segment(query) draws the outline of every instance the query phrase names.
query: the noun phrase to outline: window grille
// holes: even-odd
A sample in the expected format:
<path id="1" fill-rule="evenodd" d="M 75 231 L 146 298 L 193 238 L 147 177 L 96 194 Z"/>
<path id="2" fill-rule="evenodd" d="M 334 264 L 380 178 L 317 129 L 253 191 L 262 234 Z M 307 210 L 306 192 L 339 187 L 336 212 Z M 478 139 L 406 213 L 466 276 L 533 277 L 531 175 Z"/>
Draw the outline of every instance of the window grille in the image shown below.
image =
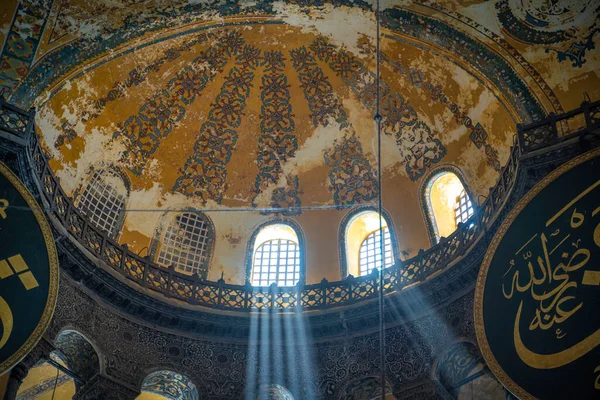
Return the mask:
<path id="1" fill-rule="evenodd" d="M 300 253 L 298 244 L 292 241 L 285 239 L 274 239 L 265 242 L 258 247 L 254 253 L 253 264 L 252 284 L 256 286 L 267 286 L 276 282 L 278 286 L 294 286 L 299 280 L 300 276 Z"/>
<path id="2" fill-rule="evenodd" d="M 170 223 L 163 238 L 158 256 L 157 263 L 166 266 L 172 266 L 181 271 L 188 273 L 196 273 L 202 277 L 201 271 L 207 266 L 212 236 L 210 224 L 201 214 L 187 212 L 176 216 Z"/>
<path id="3" fill-rule="evenodd" d="M 473 214 L 473 208 L 472 203 L 468 195 L 465 190 L 462 190 L 458 197 L 457 195 L 456 202 L 454 207 L 455 215 L 455 220 L 457 227 L 459 222 L 466 222 Z"/>
<path id="4" fill-rule="evenodd" d="M 115 173 L 109 170 L 101 170 L 95 172 L 80 198 L 78 204 L 78 208 L 89 218 L 90 222 L 113 237 L 117 236 L 122 215 L 125 205 L 125 196 L 119 193 L 116 187 L 110 183 L 110 180 L 119 179 L 123 179 Z"/>
<path id="5" fill-rule="evenodd" d="M 375 267 L 381 267 L 381 251 L 379 230 L 377 230 L 368 235 L 361 245 L 359 255 L 359 272 L 361 276 L 370 274 Z M 384 267 L 390 267 L 393 263 L 391 240 L 389 229 L 387 228 L 383 228 L 384 251 Z"/>

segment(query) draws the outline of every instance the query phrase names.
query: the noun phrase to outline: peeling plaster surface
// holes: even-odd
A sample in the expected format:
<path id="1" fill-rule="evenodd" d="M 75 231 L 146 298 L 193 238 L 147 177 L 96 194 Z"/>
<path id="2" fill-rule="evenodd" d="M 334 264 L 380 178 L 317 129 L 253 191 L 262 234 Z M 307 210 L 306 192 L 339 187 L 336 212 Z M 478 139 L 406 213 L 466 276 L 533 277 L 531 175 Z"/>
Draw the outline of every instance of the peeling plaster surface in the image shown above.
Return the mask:
<path id="1" fill-rule="evenodd" d="M 204 210 L 215 226 L 216 236 L 208 278 L 244 283 L 247 242 L 257 226 L 273 217 L 290 217 L 300 225 L 306 238 L 307 280 L 339 279 L 338 238 L 342 217 L 353 207 L 377 202 L 377 141 L 374 121 L 375 19 L 368 3 L 325 3 L 315 6 L 289 1 L 244 3 L 239 9 L 207 8 L 207 1 L 148 2 L 71 0 L 62 9 L 55 3 L 47 11 L 44 31 L 36 36 L 35 64 L 28 64 L 22 77 L 4 65 L 0 80 L 14 91 L 12 99 L 18 104 L 29 102 L 37 107 L 36 123 L 55 172 L 68 195 L 78 196 L 95 169 L 116 168 L 128 179 L 127 211 L 118 240 L 137 252 L 153 257 L 161 238 L 161 229 L 178 210 Z M 386 1 L 381 43 L 383 204 L 392 217 L 400 249 L 413 256 L 429 242 L 418 199 L 423 176 L 438 164 L 451 163 L 461 169 L 473 194 L 486 196 L 507 159 L 517 123 L 523 121 L 525 107 L 516 98 L 528 99 L 544 112 L 567 110 L 579 106 L 585 92 L 594 100 L 600 99 L 600 54 L 592 45 L 599 39 L 594 18 L 577 18 L 569 27 L 574 36 L 566 40 L 552 23 L 537 33 L 525 28 L 513 0 Z M 0 6 L 0 40 L 16 29 L 11 23 L 18 3 L 8 1 Z M 457 51 L 451 39 L 462 33 L 468 46 Z M 568 46 L 581 42 L 584 49 L 575 55 Z M 515 74 L 499 84 L 496 78 L 507 71 Z M 79 60 L 75 65 L 62 68 L 59 60 Z M 112 45 L 96 52 L 100 42 Z M 485 61 L 476 59 L 483 51 L 487 51 Z M 539 10 L 524 10 L 540 16 Z"/>

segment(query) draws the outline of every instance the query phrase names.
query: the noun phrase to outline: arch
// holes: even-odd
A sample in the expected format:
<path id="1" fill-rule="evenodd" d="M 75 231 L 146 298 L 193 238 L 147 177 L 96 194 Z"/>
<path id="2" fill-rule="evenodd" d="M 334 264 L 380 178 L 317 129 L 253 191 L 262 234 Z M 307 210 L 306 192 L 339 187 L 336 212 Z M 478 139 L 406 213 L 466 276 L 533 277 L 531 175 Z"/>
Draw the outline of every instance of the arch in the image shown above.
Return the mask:
<path id="1" fill-rule="evenodd" d="M 171 400 L 199 400 L 199 393 L 197 387 L 191 380 L 184 375 L 170 370 L 159 370 L 148 374 L 143 381 L 141 387 L 142 394 L 137 399 L 144 399 L 144 392 L 150 393 Z"/>
<path id="2" fill-rule="evenodd" d="M 90 380 L 95 375 L 100 373 L 101 367 L 99 354 L 94 346 L 84 335 L 77 331 L 73 330 L 63 330 L 57 337 L 55 341 L 55 347 L 62 353 L 63 358 L 69 369 L 85 382 Z"/>
<path id="3" fill-rule="evenodd" d="M 504 389 L 495 379 L 489 371 L 482 356 L 476 346 L 472 343 L 463 341 L 454 344 L 445 352 L 441 354 L 434 364 L 434 375 L 444 389 L 452 396 L 459 399 L 464 398 L 476 398 L 495 400 L 504 399 Z"/>
<path id="4" fill-rule="evenodd" d="M 379 377 L 370 376 L 357 379 L 349 383 L 344 389 L 339 399 L 342 400 L 373 400 L 381 398 L 381 378 Z M 385 400 L 395 400 L 396 398 L 392 393 L 392 387 L 387 380 L 385 383 Z"/>
<path id="5" fill-rule="evenodd" d="M 189 274 L 196 274 L 202 279 L 206 279 L 214 251 L 214 247 L 216 234 L 213 222 L 206 214 L 191 208 L 180 212 L 166 212 L 163 216 L 155 233 L 151 246 L 151 253 L 156 263 L 167 267 L 172 266 L 181 272 Z"/>
<path id="6" fill-rule="evenodd" d="M 70 399 L 76 392 L 76 387 L 75 382 L 72 377 L 57 368 L 49 362 L 45 360 L 41 360 L 30 370 L 19 387 L 16 400 L 27 400 L 39 398 L 49 398 L 53 395 L 55 399 Z M 65 357 L 58 351 L 56 350 L 50 353 L 50 359 L 64 367 L 68 368 Z"/>
<path id="7" fill-rule="evenodd" d="M 438 243 L 441 237 L 448 237 L 457 227 L 458 222 L 465 222 L 475 211 L 476 201 L 460 169 L 453 164 L 446 164 L 433 169 L 425 175 L 420 186 L 420 204 L 425 219 L 430 240 L 432 246 Z M 458 211 L 458 219 L 455 208 L 458 199 L 464 200 L 464 207 Z"/>
<path id="8" fill-rule="evenodd" d="M 122 227 L 125 217 L 125 208 L 130 192 L 127 179 L 123 175 L 119 169 L 110 168 L 103 168 L 92 171 L 77 201 L 77 206 L 89 219 L 91 223 L 98 228 L 108 233 L 111 238 L 117 238 Z"/>
<path id="9" fill-rule="evenodd" d="M 379 221 L 377 208 L 369 206 L 362 206 L 354 209 L 345 216 L 340 224 L 339 237 L 339 244 L 341 275 L 342 279 L 349 275 L 360 276 L 360 253 L 361 247 L 367 237 L 371 234 L 379 231 Z M 398 252 L 398 244 L 392 218 L 386 210 L 382 209 L 384 232 L 386 227 L 389 233 L 389 241 L 392 264 L 396 260 Z M 375 235 L 374 239 L 378 240 L 378 235 Z"/>
<path id="10" fill-rule="evenodd" d="M 259 391 L 259 395 L 257 400 L 295 400 L 291 392 L 283 386 L 278 384 L 270 384 L 268 385 L 261 385 Z"/>
<path id="11" fill-rule="evenodd" d="M 248 243 L 246 262 L 246 282 L 250 284 L 254 282 L 260 282 L 260 286 L 265 286 L 275 282 L 284 282 L 284 284 L 278 286 L 292 286 L 299 283 L 304 285 L 305 279 L 305 262 L 306 258 L 305 253 L 306 249 L 304 235 L 299 225 L 294 220 L 283 218 L 276 218 L 261 224 L 255 229 Z M 261 267 L 266 265 L 262 263 L 263 257 L 268 252 L 273 258 L 278 260 L 277 266 L 275 274 L 277 279 L 272 279 L 273 269 L 272 267 L 267 274 L 264 268 L 260 271 L 271 276 L 261 277 L 261 279 L 253 280 L 254 267 L 257 265 L 256 261 L 261 262 Z M 288 266 L 287 260 L 284 266 L 278 262 L 284 259 L 292 259 L 295 267 L 292 271 Z M 295 243 L 295 249 L 287 249 L 291 242 Z M 285 278 L 279 279 L 282 273 L 285 265 Z M 298 253 L 288 254 L 288 250 L 296 251 Z M 274 230 L 268 233 L 271 227 Z M 272 243 L 275 248 L 270 248 Z M 293 273 L 293 277 L 288 275 Z M 260 247 L 268 244 L 269 246 Z M 264 281 L 268 284 L 263 285 Z M 258 259 L 255 256 L 260 255 Z"/>

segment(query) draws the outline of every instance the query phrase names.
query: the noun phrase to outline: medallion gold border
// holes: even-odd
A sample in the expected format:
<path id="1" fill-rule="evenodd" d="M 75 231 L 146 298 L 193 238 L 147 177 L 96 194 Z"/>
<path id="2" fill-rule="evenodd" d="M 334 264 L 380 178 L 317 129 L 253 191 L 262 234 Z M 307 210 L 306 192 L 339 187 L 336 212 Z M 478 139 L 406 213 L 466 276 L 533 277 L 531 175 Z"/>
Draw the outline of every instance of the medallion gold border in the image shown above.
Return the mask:
<path id="1" fill-rule="evenodd" d="M 10 369 L 19 362 L 32 350 L 42 337 L 49 325 L 55 309 L 58 296 L 59 284 L 59 268 L 57 252 L 53 235 L 49 224 L 34 197 L 16 175 L 2 162 L 0 162 L 0 171 L 17 190 L 24 199 L 34 215 L 42 232 L 47 249 L 49 266 L 49 280 L 48 295 L 45 307 L 41 318 L 33 332 L 23 345 L 12 355 L 6 360 L 0 363 L 0 376 Z"/>
<path id="2" fill-rule="evenodd" d="M 509 391 L 522 400 L 538 400 L 537 398 L 526 391 L 512 380 L 497 362 L 489 346 L 483 322 L 483 299 L 486 280 L 490 265 L 497 249 L 507 231 L 524 208 L 544 189 L 552 182 L 559 177 L 573 168 L 583 163 L 600 156 L 600 149 L 595 149 L 581 155 L 567 162 L 553 171 L 534 186 L 517 204 L 510 212 L 494 236 L 483 259 L 476 283 L 474 306 L 474 322 L 477 340 L 479 344 L 481 352 L 488 366 L 494 375 Z"/>

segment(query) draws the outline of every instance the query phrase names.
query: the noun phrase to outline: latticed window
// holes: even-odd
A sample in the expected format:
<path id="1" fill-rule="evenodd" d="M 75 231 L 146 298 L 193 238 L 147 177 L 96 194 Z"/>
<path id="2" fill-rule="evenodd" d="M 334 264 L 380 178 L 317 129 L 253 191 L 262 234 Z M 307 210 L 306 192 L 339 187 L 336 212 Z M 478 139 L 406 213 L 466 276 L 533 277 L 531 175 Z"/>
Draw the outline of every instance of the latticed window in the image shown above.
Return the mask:
<path id="1" fill-rule="evenodd" d="M 472 203 L 468 195 L 465 190 L 462 190 L 456 198 L 456 202 L 454 208 L 455 216 L 455 220 L 457 225 L 461 222 L 466 222 L 473 214 L 473 208 Z"/>
<path id="2" fill-rule="evenodd" d="M 117 235 L 124 210 L 126 198 L 124 193 L 125 188 L 121 177 L 113 171 L 107 170 L 101 170 L 95 172 L 80 198 L 78 204 L 78 208 L 89 218 L 90 222 L 113 237 Z M 117 190 L 122 187 L 121 193 Z"/>
<path id="3" fill-rule="evenodd" d="M 361 276 L 370 274 L 375 267 L 380 268 L 381 264 L 381 238 L 380 231 L 378 230 L 368 235 L 361 244 L 359 255 L 359 271 Z M 393 262 L 391 239 L 389 229 L 383 227 L 384 267 L 392 266 Z"/>
<path id="4" fill-rule="evenodd" d="M 292 286 L 296 284 L 300 277 L 300 251 L 297 243 L 286 239 L 275 239 L 264 242 L 254 252 L 253 264 L 252 284 L 256 286 L 267 286 L 276 282 L 278 286 Z"/>
<path id="5" fill-rule="evenodd" d="M 213 237 L 212 227 L 207 219 L 203 214 L 187 212 L 176 216 L 169 224 L 163 237 L 157 261 L 160 264 L 166 266 L 173 266 L 179 270 L 190 273 L 196 273 L 202 277 L 207 265 Z"/>

